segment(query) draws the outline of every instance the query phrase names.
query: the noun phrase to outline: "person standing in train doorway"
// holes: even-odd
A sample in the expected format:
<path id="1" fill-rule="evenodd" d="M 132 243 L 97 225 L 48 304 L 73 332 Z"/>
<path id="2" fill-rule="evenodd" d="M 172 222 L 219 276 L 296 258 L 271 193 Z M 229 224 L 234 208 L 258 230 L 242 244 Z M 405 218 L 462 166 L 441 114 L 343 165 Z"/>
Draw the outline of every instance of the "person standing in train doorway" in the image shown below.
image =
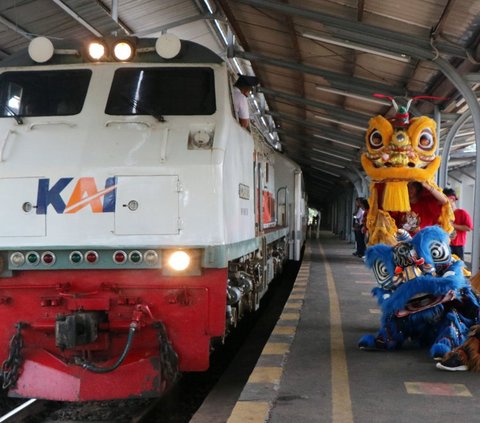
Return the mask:
<path id="1" fill-rule="evenodd" d="M 450 244 L 451 252 L 456 255 L 462 260 L 464 260 L 464 247 L 466 243 L 466 233 L 473 229 L 473 225 L 471 217 L 466 210 L 456 207 L 456 203 L 458 200 L 455 190 L 451 188 L 446 188 L 442 191 L 448 199 L 454 212 L 455 219 L 452 225 L 454 227 L 455 233 L 453 238 L 451 238 Z"/>
<path id="2" fill-rule="evenodd" d="M 233 99 L 235 111 L 237 117 L 241 126 L 247 129 L 249 126 L 250 121 L 249 118 L 249 114 L 248 97 L 252 90 L 254 86 L 258 85 L 258 78 L 251 76 L 240 75 L 235 83 L 233 91 Z"/>

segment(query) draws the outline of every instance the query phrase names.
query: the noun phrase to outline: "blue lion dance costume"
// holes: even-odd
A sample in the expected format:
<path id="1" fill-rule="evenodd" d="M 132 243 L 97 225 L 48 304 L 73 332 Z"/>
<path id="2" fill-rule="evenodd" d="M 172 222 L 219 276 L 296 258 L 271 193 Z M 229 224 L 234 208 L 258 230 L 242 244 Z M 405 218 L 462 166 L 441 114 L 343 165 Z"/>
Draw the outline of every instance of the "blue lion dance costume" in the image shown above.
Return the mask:
<path id="1" fill-rule="evenodd" d="M 479 301 L 463 273 L 464 262 L 453 258 L 450 252 L 448 233 L 436 225 L 422 229 L 411 238 L 404 230 L 401 234 L 405 239 L 393 246 L 378 244 L 367 249 L 366 256 L 366 265 L 373 270 L 379 286 L 372 290 L 372 294 L 376 297 L 382 313 L 380 329 L 376 335 L 363 335 L 358 344 L 361 349 L 390 350 L 399 349 L 405 341 L 410 340 L 420 346 L 429 347 L 431 356 L 436 359 L 440 359 L 447 353 L 459 346 L 466 340 L 471 326 L 477 324 L 480 307 Z"/>

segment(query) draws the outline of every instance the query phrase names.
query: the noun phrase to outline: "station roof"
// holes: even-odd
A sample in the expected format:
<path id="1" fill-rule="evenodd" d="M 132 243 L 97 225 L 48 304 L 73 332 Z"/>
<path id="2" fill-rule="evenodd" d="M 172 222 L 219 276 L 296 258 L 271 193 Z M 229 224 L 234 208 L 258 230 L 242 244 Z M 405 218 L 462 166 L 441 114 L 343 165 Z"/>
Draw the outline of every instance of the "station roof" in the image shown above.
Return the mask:
<path id="1" fill-rule="evenodd" d="M 401 2 L 377 0 L 2 0 L 0 4 L 0 60 L 27 46 L 30 39 L 38 35 L 50 37 L 83 39 L 116 33 L 148 37 L 155 37 L 166 31 L 207 46 L 227 59 L 243 73 L 257 76 L 260 81 L 260 106 L 258 114 L 288 156 L 300 164 L 304 173 L 310 205 L 319 207 L 342 187 L 358 183 L 363 173 L 360 159 L 369 118 L 377 114 L 392 115 L 394 111 L 389 100 L 374 98 L 373 93 L 394 97 L 400 105 L 415 96 L 435 96 L 441 99 L 418 99 L 410 109 L 412 115 L 427 114 L 438 118 L 441 129 L 440 155 L 448 132 L 468 107 L 457 87 L 445 75 L 439 62 L 445 62 L 474 90 L 480 90 L 480 78 L 476 75 L 480 67 L 480 0 L 405 0 Z M 475 142 L 472 121 L 467 118 L 453 144 L 448 165 L 451 176 L 456 172 L 474 178 Z"/>

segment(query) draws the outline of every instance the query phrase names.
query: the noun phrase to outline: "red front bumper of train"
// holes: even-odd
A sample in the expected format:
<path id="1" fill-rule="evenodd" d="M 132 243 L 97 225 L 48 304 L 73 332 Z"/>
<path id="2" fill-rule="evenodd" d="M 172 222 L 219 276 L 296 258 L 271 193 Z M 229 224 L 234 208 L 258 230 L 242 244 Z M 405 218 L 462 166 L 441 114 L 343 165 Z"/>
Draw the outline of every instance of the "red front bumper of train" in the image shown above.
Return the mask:
<path id="1" fill-rule="evenodd" d="M 158 332 L 158 321 L 165 329 L 166 341 L 178 357 L 178 371 L 205 371 L 209 365 L 211 338 L 222 336 L 225 329 L 226 269 L 206 269 L 201 276 L 178 278 L 161 276 L 157 271 L 86 271 L 70 272 L 64 271 L 24 272 L 0 281 L 0 320 L 4 329 L 0 335 L 0 360 L 5 360 L 9 353 L 9 344 L 19 322 L 23 324 L 20 332 L 23 343 L 18 379 L 8 392 L 12 396 L 70 401 L 105 400 L 111 399 L 160 396 L 169 387 L 172 377 L 165 377 L 164 370 L 170 366 L 161 350 L 163 341 Z M 59 316 L 72 315 L 76 313 L 101 313 L 107 320 L 100 324 L 98 336 L 94 342 L 60 350 L 56 344 L 55 323 Z M 74 363 L 76 357 L 81 356 L 98 368 L 112 367 L 122 354 L 132 320 L 137 319 L 138 329 L 135 334 L 129 352 L 118 367 L 107 373 L 97 373 Z"/>
<path id="2" fill-rule="evenodd" d="M 22 367 L 22 372 L 15 387 L 9 391 L 9 395 L 30 398 L 39 398 L 63 401 L 83 401 L 141 397 L 143 398 L 160 396 L 167 389 L 167 382 L 162 378 L 160 356 L 150 356 L 140 355 L 135 352 L 130 353 L 124 363 L 112 372 L 104 374 L 97 374 L 77 366 L 68 365 L 61 360 L 44 350 L 36 350 L 28 353 Z"/>

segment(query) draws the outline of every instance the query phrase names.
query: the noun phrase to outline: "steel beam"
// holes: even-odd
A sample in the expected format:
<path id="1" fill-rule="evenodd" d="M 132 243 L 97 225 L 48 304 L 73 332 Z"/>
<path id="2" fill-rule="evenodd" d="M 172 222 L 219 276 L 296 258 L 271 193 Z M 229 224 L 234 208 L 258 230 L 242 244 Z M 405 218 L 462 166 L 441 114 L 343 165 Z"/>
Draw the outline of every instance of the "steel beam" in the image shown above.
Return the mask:
<path id="1" fill-rule="evenodd" d="M 237 0 L 238 3 L 246 4 L 252 6 L 276 11 L 283 14 L 298 16 L 326 25 L 332 32 L 346 40 L 363 44 L 370 47 L 380 49 L 399 54 L 405 54 L 417 59 L 431 60 L 435 59 L 438 54 L 438 52 L 452 56 L 466 58 L 466 53 L 464 48 L 443 42 L 436 42 L 434 47 L 437 51 L 432 47 L 430 39 L 422 39 L 418 37 L 394 31 L 390 28 L 383 28 L 377 27 L 352 20 L 344 19 L 329 15 L 315 10 L 300 8 L 286 3 L 269 0 Z"/>

